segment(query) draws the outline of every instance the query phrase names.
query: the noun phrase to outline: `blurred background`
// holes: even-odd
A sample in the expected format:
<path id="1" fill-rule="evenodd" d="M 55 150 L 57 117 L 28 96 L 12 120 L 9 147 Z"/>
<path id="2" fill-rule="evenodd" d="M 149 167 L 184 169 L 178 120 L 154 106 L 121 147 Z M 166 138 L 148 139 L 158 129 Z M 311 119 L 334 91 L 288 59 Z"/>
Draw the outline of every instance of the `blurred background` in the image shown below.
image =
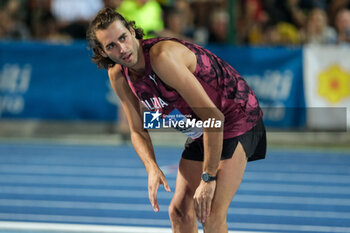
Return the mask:
<path id="1" fill-rule="evenodd" d="M 0 8 L 0 136 L 5 139 L 20 137 L 54 137 L 78 134 L 84 136 L 106 136 L 111 139 L 128 143 L 128 127 L 117 100 L 108 82 L 106 71 L 96 69 L 89 57 L 92 53 L 87 48 L 85 37 L 89 21 L 104 6 L 112 7 L 144 29 L 147 38 L 156 37 L 176 37 L 203 45 L 229 63 L 245 78 L 256 93 L 265 112 L 265 122 L 271 133 L 270 142 L 279 141 L 324 144 L 348 144 L 350 94 L 350 65 L 349 61 L 350 29 L 350 0 L 285 0 L 281 1 L 267 0 L 158 0 L 1 0 Z M 336 142 L 331 138 L 337 136 Z"/>
<path id="2" fill-rule="evenodd" d="M 147 38 L 156 37 L 176 37 L 203 45 L 229 63 L 245 78 L 256 93 L 265 112 L 264 118 L 270 133 L 271 143 L 281 141 L 291 143 L 314 143 L 323 145 L 348 144 L 349 138 L 346 131 L 349 127 L 350 83 L 349 47 L 350 43 L 350 0 L 285 0 L 281 1 L 267 0 L 158 0 L 1 0 L 0 5 L 0 135 L 3 139 L 23 137 L 30 139 L 36 137 L 47 138 L 73 135 L 101 137 L 128 143 L 128 126 L 122 111 L 118 106 L 118 102 L 108 82 L 106 71 L 97 69 L 90 59 L 91 52 L 87 48 L 85 37 L 89 21 L 104 6 L 112 7 L 144 29 Z M 336 142 L 331 138 L 337 136 Z"/>
<path id="3" fill-rule="evenodd" d="M 158 37 L 175 37 L 202 45 L 232 65 L 250 85 L 255 92 L 263 109 L 268 141 L 267 159 L 249 164 L 241 186 L 228 211 L 228 229 L 255 232 L 350 232 L 350 0 L 0 0 L 0 233 L 39 232 L 171 232 L 167 209 L 173 193 L 169 194 L 160 189 L 158 195 L 161 207 L 160 214 L 153 214 L 147 198 L 147 175 L 130 142 L 127 122 L 118 100 L 111 87 L 105 70 L 98 70 L 92 62 L 85 36 L 89 22 L 103 6 L 112 7 L 144 29 L 147 38 Z M 174 191 L 177 165 L 186 138 L 181 133 L 151 131 L 158 162 L 166 175 L 170 186 Z M 115 226 L 133 226 L 134 228 L 115 228 Z"/>

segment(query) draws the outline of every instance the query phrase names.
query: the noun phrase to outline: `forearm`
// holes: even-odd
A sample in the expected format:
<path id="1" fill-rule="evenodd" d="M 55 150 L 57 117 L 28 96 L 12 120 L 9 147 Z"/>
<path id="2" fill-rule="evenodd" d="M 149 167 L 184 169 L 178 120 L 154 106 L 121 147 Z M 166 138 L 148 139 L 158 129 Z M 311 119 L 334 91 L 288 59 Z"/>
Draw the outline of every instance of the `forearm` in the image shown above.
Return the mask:
<path id="1" fill-rule="evenodd" d="M 203 172 L 206 172 L 214 176 L 216 175 L 219 163 L 221 158 L 223 139 L 223 133 L 222 129 L 218 130 L 218 129 L 214 130 L 210 129 L 212 130 L 205 130 L 204 133 L 203 137 L 204 153 Z"/>
<path id="2" fill-rule="evenodd" d="M 137 153 L 144 164 L 145 167 L 148 174 L 148 187 L 149 199 L 155 212 L 159 212 L 159 205 L 157 199 L 157 192 L 159 185 L 163 184 L 166 191 L 169 192 L 171 191 L 169 186 L 163 173 L 159 168 L 156 162 L 155 156 L 152 144 L 151 139 L 147 131 L 143 131 L 135 132 L 135 131 L 131 133 L 131 137 L 132 143 Z"/>
<path id="3" fill-rule="evenodd" d="M 131 132 L 131 140 L 134 148 L 144 165 L 146 169 L 147 173 L 149 173 L 152 169 L 157 168 L 158 168 L 158 166 L 156 162 L 155 154 L 153 148 L 150 136 L 149 136 L 148 132 L 144 131 L 142 132 Z"/>

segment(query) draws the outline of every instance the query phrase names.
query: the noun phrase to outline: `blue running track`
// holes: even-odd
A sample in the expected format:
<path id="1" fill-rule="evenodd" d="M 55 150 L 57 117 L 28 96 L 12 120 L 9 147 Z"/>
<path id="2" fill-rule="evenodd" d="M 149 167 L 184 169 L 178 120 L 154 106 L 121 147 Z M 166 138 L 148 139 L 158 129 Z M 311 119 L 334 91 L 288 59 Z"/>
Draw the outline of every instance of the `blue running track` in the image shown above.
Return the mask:
<path id="1" fill-rule="evenodd" d="M 162 186 L 157 194 L 160 205 L 160 213 L 154 213 L 148 200 L 146 171 L 132 147 L 124 146 L 73 145 L 38 143 L 34 144 L 16 143 L 0 143 L 0 222 L 20 223 L 56 223 L 113 226 L 130 226 L 137 227 L 170 228 L 167 209 L 173 193 L 166 193 Z M 228 225 L 230 230 L 256 232 L 350 232 L 350 152 L 315 149 L 269 149 L 267 159 L 249 163 L 241 186 L 228 211 Z M 176 169 L 182 149 L 169 147 L 155 147 L 158 162 L 165 174 L 173 191 L 175 188 Z"/>

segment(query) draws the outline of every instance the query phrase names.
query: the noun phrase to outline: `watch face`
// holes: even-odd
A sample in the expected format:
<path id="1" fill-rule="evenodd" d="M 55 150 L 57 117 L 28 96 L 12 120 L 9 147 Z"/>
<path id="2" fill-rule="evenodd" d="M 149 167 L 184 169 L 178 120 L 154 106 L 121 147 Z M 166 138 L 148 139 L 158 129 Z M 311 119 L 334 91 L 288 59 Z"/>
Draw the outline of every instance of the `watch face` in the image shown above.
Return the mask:
<path id="1" fill-rule="evenodd" d="M 209 180 L 209 174 L 205 173 L 203 173 L 202 176 L 203 181 L 208 182 Z"/>

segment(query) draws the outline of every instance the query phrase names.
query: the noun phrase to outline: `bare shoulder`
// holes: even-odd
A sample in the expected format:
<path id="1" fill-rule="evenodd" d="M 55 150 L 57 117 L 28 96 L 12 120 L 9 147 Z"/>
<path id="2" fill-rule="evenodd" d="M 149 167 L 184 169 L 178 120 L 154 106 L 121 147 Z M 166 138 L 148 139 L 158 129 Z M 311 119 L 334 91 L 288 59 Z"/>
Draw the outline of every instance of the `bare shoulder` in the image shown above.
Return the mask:
<path id="1" fill-rule="evenodd" d="M 116 64 L 108 69 L 108 74 L 110 82 L 111 85 L 115 92 L 122 101 L 128 98 L 132 97 L 133 96 L 129 94 L 132 92 L 129 86 L 122 73 L 120 65 Z"/>
<path id="2" fill-rule="evenodd" d="M 181 43 L 177 41 L 171 40 L 164 40 L 166 41 L 161 41 L 152 46 L 152 47 L 150 50 L 150 56 L 153 57 L 155 57 L 164 54 L 168 55 L 168 56 L 173 54 L 174 55 L 181 54 L 185 52 L 191 52 L 186 46 Z"/>
<path id="3" fill-rule="evenodd" d="M 191 71 L 193 66 L 194 67 L 195 67 L 196 59 L 196 57 L 194 53 L 184 45 L 181 43 L 177 41 L 171 40 L 164 40 L 166 41 L 161 41 L 155 44 L 150 50 L 150 58 L 152 66 L 152 67 L 164 65 L 165 61 L 171 62 L 175 62 L 179 63 L 183 62 Z"/>
<path id="4" fill-rule="evenodd" d="M 176 41 L 172 40 L 163 40 L 165 41 L 160 41 L 153 45 L 150 51 L 154 52 L 157 51 L 162 51 L 179 47 L 183 46 L 182 44 Z"/>

